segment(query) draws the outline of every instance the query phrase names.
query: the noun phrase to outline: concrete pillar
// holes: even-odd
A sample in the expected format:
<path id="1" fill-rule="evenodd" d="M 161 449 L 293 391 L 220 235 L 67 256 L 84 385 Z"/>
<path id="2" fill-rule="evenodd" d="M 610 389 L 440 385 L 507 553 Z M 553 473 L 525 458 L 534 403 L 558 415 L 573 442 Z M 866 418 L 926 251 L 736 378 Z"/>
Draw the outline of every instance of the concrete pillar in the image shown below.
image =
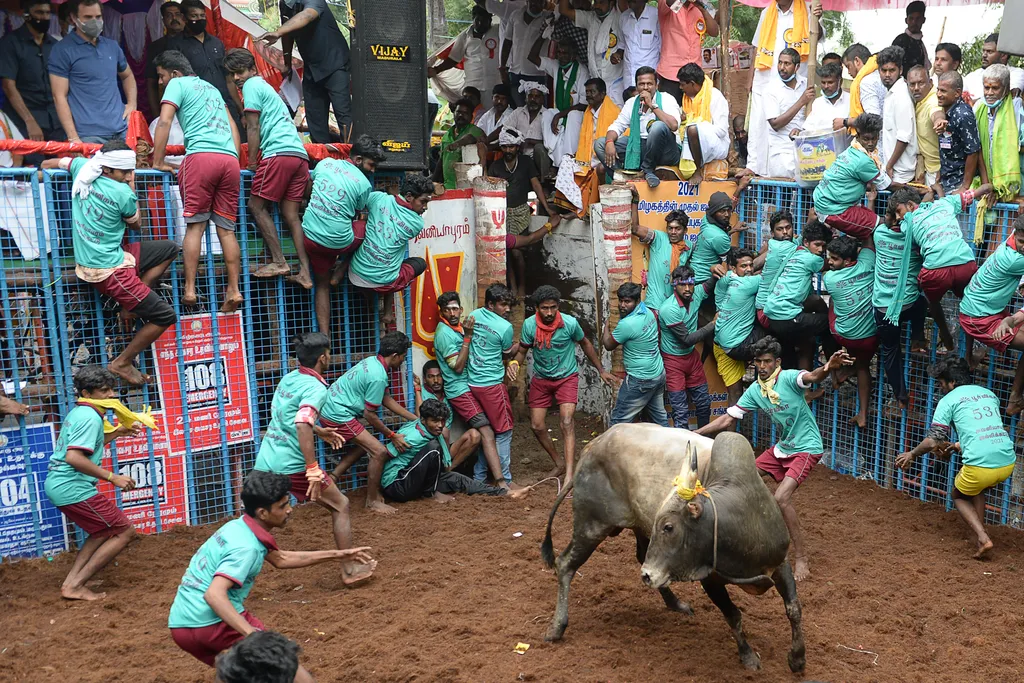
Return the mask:
<path id="1" fill-rule="evenodd" d="M 506 184 L 503 179 L 493 183 L 485 175 L 472 180 L 476 225 L 476 242 L 478 297 L 477 306 L 483 306 L 485 289 L 491 284 L 497 282 L 506 283 Z"/>
<path id="2" fill-rule="evenodd" d="M 456 189 L 466 189 L 471 188 L 474 180 L 483 175 L 483 167 L 478 163 L 470 163 L 456 162 L 454 167 L 456 178 Z"/>
<path id="3" fill-rule="evenodd" d="M 608 265 L 609 309 L 612 330 L 619 320 L 617 292 L 619 286 L 630 281 L 632 272 L 631 193 L 630 188 L 619 185 L 602 185 L 599 190 L 604 232 L 605 258 Z M 624 377 L 621 349 L 617 349 L 612 355 L 612 372 Z"/>

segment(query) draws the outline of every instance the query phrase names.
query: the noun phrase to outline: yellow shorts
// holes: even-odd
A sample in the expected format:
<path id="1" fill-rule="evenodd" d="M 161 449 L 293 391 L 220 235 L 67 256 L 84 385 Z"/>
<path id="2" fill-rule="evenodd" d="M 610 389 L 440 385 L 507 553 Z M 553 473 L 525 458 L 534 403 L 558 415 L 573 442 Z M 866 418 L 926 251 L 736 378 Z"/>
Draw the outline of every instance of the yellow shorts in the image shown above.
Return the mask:
<path id="1" fill-rule="evenodd" d="M 994 486 L 1002 482 L 1013 474 L 1014 463 L 1000 468 L 987 468 L 969 465 L 964 465 L 956 476 L 954 484 L 957 490 L 967 496 L 975 496 L 980 494 L 986 489 Z"/>
<path id="2" fill-rule="evenodd" d="M 714 344 L 713 351 L 716 360 L 718 372 L 727 388 L 741 381 L 746 371 L 746 362 L 735 360 L 727 355 L 724 349 L 717 344 Z"/>

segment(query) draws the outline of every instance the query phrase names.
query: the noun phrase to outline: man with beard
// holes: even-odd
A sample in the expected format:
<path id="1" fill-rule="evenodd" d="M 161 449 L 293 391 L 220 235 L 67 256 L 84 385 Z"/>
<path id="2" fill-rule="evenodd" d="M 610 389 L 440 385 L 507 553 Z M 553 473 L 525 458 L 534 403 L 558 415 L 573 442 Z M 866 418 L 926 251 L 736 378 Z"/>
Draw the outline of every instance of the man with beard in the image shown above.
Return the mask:
<path id="1" fill-rule="evenodd" d="M 508 86 L 499 83 L 492 90 L 492 107 L 482 114 L 476 125 L 485 133 L 489 152 L 497 150 L 497 139 L 499 134 L 511 115 L 515 110 L 510 107 L 510 92 Z"/>
<path id="2" fill-rule="evenodd" d="M 455 163 L 463 161 L 462 148 L 471 145 L 476 145 L 480 163 L 485 164 L 487 159 L 486 134 L 481 129 L 472 123 L 473 103 L 466 98 L 462 98 L 453 105 L 454 122 L 441 139 L 440 150 L 440 160 L 435 169 L 433 176 L 433 181 L 442 183 L 446 189 L 456 189 Z"/>
<path id="3" fill-rule="evenodd" d="M 520 335 L 519 349 L 514 362 L 509 364 L 509 379 L 514 382 L 529 350 L 533 359 L 533 375 L 530 381 L 527 403 L 530 409 L 531 427 L 536 438 L 555 464 L 555 469 L 546 476 L 565 477 L 565 481 L 571 481 L 574 472 L 575 434 L 574 415 L 578 398 L 579 372 L 576 350 L 577 344 L 589 362 L 599 371 L 602 381 L 611 387 L 617 379 L 604 370 L 597 352 L 574 316 L 559 312 L 560 292 L 552 285 L 543 285 L 537 289 L 531 297 L 537 313 L 524 321 Z M 564 460 L 558 454 L 546 427 L 546 417 L 549 409 L 554 406 L 558 408 L 560 429 L 564 447 Z"/>
<path id="4" fill-rule="evenodd" d="M 607 97 L 607 86 L 601 78 L 593 78 L 585 83 L 585 93 L 588 106 L 584 113 L 576 155 L 576 159 L 578 163 L 594 167 L 599 179 L 605 179 L 605 170 L 594 149 L 594 141 L 606 136 L 609 128 L 614 122 L 620 113 L 620 109 L 611 98 Z"/>
<path id="5" fill-rule="evenodd" d="M 168 43 L 171 39 L 181 35 L 185 25 L 185 20 L 180 3 L 176 0 L 165 0 L 160 7 L 160 11 L 165 34 L 151 42 L 147 49 L 146 71 L 145 72 L 150 115 L 155 117 L 160 111 L 160 94 L 161 90 L 155 64 L 155 58 L 168 48 Z"/>
<path id="6" fill-rule="evenodd" d="M 613 351 L 621 345 L 626 375 L 619 388 L 610 421 L 612 425 L 631 422 L 644 411 L 652 422 L 664 427 L 669 427 L 664 404 L 666 381 L 664 364 L 660 353 L 658 323 L 656 315 L 641 300 L 641 287 L 634 283 L 625 283 L 617 289 L 619 320 L 612 331 L 610 316 L 606 320 L 602 335 L 602 342 L 606 350 Z"/>
<path id="7" fill-rule="evenodd" d="M 1024 106 L 1019 98 L 1011 97 L 1011 74 L 1006 64 L 996 63 L 986 68 L 984 76 L 984 98 L 975 107 L 975 116 L 981 141 L 981 154 L 983 163 L 979 167 L 982 184 L 991 183 L 994 190 L 994 200 L 1001 202 L 1017 202 L 1024 210 L 1024 197 L 1021 193 L 1021 178 L 1020 149 L 1024 144 Z M 980 212 L 979 223 L 984 213 Z"/>
<path id="8" fill-rule="evenodd" d="M 1024 85 L 1024 70 L 1008 64 L 1010 55 L 999 51 L 997 48 L 999 40 L 999 32 L 987 36 L 982 46 L 981 67 L 963 77 L 964 91 L 969 103 L 973 106 L 984 99 L 984 88 L 985 70 L 992 65 L 999 64 L 1006 65 L 1010 75 L 1010 81 L 1009 92 L 1018 97 Z"/>
<path id="9" fill-rule="evenodd" d="M 738 400 L 742 387 L 742 380 L 749 362 L 754 359 L 753 347 L 764 335 L 763 329 L 757 325 L 756 297 L 762 288 L 763 276 L 753 274 L 752 267 L 754 256 L 750 250 L 735 248 L 730 250 L 727 261 L 728 270 L 714 286 L 714 304 L 719 313 L 714 325 L 714 345 L 713 350 L 719 374 L 723 380 L 732 403 Z M 710 279 L 704 285 L 709 285 Z"/>
<path id="10" fill-rule="evenodd" d="M 799 52 L 792 48 L 785 48 L 779 57 L 777 66 L 778 78 L 772 81 L 763 97 L 763 114 L 768 124 L 768 144 L 767 175 L 771 177 L 796 178 L 796 162 L 792 139 L 804 126 L 806 106 L 814 101 L 814 87 L 808 87 L 806 79 L 797 72 L 801 64 Z"/>
<path id="11" fill-rule="evenodd" d="M 672 272 L 673 293 L 659 307 L 660 348 L 666 373 L 666 387 L 671 408 L 674 428 L 688 429 L 689 408 L 687 398 L 693 403 L 698 425 L 704 427 L 710 420 L 711 402 L 701 356 L 693 346 L 699 341 L 706 341 L 714 332 L 714 322 L 698 330 L 698 311 L 703 301 L 709 298 L 713 290 L 711 279 L 696 287 L 692 269 L 684 265 L 675 268 Z"/>
<path id="12" fill-rule="evenodd" d="M 519 132 L 523 138 L 520 144 L 522 155 L 532 162 L 540 179 L 547 179 L 552 169 L 550 151 L 545 145 L 545 120 L 549 127 L 551 118 L 544 103 L 550 91 L 546 85 L 537 81 L 522 80 L 519 85 L 520 92 L 525 93 L 526 105 L 515 110 L 508 120 L 505 129 L 513 129 Z"/>
<path id="13" fill-rule="evenodd" d="M 794 232 L 793 215 L 787 208 L 774 212 L 769 218 L 770 238 L 761 253 L 755 258 L 752 266 L 754 271 L 760 273 L 764 281 L 772 282 L 781 268 L 788 260 L 799 244 L 793 240 Z M 763 310 L 770 293 L 768 287 L 758 289 L 755 305 L 756 305 L 758 321 L 762 326 L 767 327 L 769 321 L 764 317 Z"/>
<path id="14" fill-rule="evenodd" d="M 458 36 L 454 42 L 447 58 L 435 66 L 428 68 L 428 77 L 432 78 L 455 67 L 461 62 L 463 66 L 464 85 L 475 88 L 485 94 L 501 82 L 499 70 L 500 60 L 499 29 L 493 22 L 493 15 L 480 5 L 475 5 L 472 10 L 473 24 Z"/>
<path id="15" fill-rule="evenodd" d="M 731 235 L 743 229 L 741 223 L 734 231 L 730 226 L 733 207 L 731 198 L 723 192 L 714 192 L 709 199 L 708 207 L 693 247 L 684 262 L 693 269 L 696 283 L 700 284 L 711 278 L 711 268 L 721 263 L 731 248 Z"/>
<path id="16" fill-rule="evenodd" d="M 880 147 L 882 161 L 885 165 L 886 173 L 894 183 L 902 185 L 911 182 L 916 175 L 918 147 L 916 124 L 916 110 L 907 83 L 901 76 L 903 59 L 902 48 L 891 46 L 878 53 L 877 58 L 879 76 L 887 90 L 883 106 L 883 125 Z"/>
<path id="17" fill-rule="evenodd" d="M 632 232 L 641 244 L 649 247 L 648 268 L 646 272 L 646 291 L 645 302 L 651 310 L 657 312 L 664 301 L 670 297 L 673 289 L 671 273 L 680 265 L 685 265 L 689 260 L 691 253 L 685 237 L 689 218 L 682 210 L 673 210 L 665 216 L 665 231 L 654 230 L 640 224 L 637 216 L 633 219 Z"/>
<path id="18" fill-rule="evenodd" d="M 534 44 L 528 57 L 531 62 L 538 65 L 552 80 L 555 86 L 554 105 L 548 130 L 544 131 L 553 165 L 557 167 L 561 165 L 562 157 L 566 154 L 573 154 L 577 148 L 584 110 L 587 106 L 584 84 L 589 80 L 589 73 L 586 66 L 577 61 L 572 42 L 568 40 L 558 41 L 556 48 L 556 60 L 541 55 L 541 49 L 545 42 L 545 37 L 543 33 Z"/>
<path id="19" fill-rule="evenodd" d="M 936 95 L 937 102 L 944 110 L 945 125 L 938 137 L 940 164 L 939 182 L 944 193 L 962 192 L 969 189 L 982 161 L 981 156 L 981 144 L 977 121 L 970 106 L 962 100 L 963 82 L 961 75 L 954 70 L 939 74 Z"/>
<path id="20" fill-rule="evenodd" d="M 922 0 L 915 0 L 906 6 L 906 30 L 893 40 L 892 45 L 901 47 L 905 52 L 904 71 L 909 74 L 910 69 L 915 66 L 922 66 L 926 71 L 930 71 L 931 67 L 928 56 L 928 52 L 923 40 L 922 28 L 926 20 L 925 14 L 926 6 Z"/>
<path id="21" fill-rule="evenodd" d="M 850 103 L 849 94 L 842 89 L 842 64 L 831 63 L 822 65 L 818 70 L 818 75 L 821 86 L 822 94 L 812 103 L 810 112 L 800 131 L 811 131 L 840 130 L 846 127 L 843 121 L 849 117 Z"/>
<path id="22" fill-rule="evenodd" d="M 458 440 L 452 441 L 451 429 L 456 413 L 450 402 L 446 398 L 444 387 L 444 377 L 440 367 L 440 363 L 436 360 L 428 360 L 423 366 L 421 376 L 414 375 L 413 381 L 416 406 L 416 414 L 421 417 L 420 408 L 424 401 L 433 399 L 445 404 L 449 410 L 448 415 L 443 425 L 442 436 L 449 450 L 451 458 L 450 469 L 455 469 L 468 457 L 474 453 L 481 444 L 482 438 L 479 430 L 471 427 L 466 429 Z"/>

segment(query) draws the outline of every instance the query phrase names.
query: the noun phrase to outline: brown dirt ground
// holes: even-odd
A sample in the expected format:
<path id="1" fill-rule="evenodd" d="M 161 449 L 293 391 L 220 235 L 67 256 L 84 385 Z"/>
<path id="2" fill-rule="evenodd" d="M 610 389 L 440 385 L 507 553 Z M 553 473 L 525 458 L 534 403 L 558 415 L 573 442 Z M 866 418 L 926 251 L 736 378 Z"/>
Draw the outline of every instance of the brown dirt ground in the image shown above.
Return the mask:
<path id="1" fill-rule="evenodd" d="M 741 606 L 750 643 L 763 656 L 761 672 L 744 671 L 724 619 L 696 584 L 675 584 L 675 592 L 693 605 L 696 615 L 688 618 L 665 610 L 657 593 L 641 585 L 631 533 L 607 540 L 575 577 L 570 602 L 570 624 L 563 643 L 543 643 L 557 592 L 553 575 L 540 560 L 538 548 L 556 489 L 546 484 L 525 501 L 461 498 L 447 507 L 427 501 L 402 505 L 398 515 L 384 519 L 362 511 L 362 494 L 352 496 L 357 541 L 372 546 L 380 564 L 377 577 L 362 589 L 342 590 L 334 564 L 283 572 L 267 565 L 247 603 L 257 616 L 303 645 L 302 661 L 320 681 L 825 681 L 1003 682 L 1024 679 L 1024 669 L 1012 638 L 1024 629 L 1022 583 L 1024 535 L 1005 527 L 992 530 L 997 549 L 991 562 L 972 561 L 969 534 L 956 514 L 818 467 L 796 498 L 812 555 L 813 578 L 800 585 L 808 659 L 806 676 L 792 676 L 785 663 L 790 637 L 782 602 L 774 591 L 755 598 L 732 588 L 733 599 Z M 136 542 L 99 576 L 109 598 L 94 604 L 63 602 L 57 591 L 73 557 L 0 565 L 0 681 L 212 681 L 212 672 L 176 648 L 165 626 L 168 608 L 188 559 L 215 527 L 181 528 Z M 327 513 L 305 505 L 277 535 L 283 549 L 330 548 Z M 524 424 L 514 443 L 518 477 L 525 481 L 547 470 L 549 464 Z M 565 548 L 571 528 L 570 505 L 559 511 L 554 535 L 556 549 Z M 520 640 L 532 646 L 522 657 L 511 650 Z M 580 439 L 591 438 L 592 424 L 579 425 Z"/>

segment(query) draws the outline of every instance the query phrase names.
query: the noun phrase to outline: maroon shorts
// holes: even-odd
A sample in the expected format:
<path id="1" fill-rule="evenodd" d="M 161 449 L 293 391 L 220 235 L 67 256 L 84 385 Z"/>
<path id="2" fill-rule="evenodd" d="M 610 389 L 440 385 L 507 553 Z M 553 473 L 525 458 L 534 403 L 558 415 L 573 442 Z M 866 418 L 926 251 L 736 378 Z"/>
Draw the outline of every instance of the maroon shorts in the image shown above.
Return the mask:
<path id="1" fill-rule="evenodd" d="M 758 469 L 772 476 L 775 481 L 780 482 L 786 477 L 790 477 L 800 484 L 808 477 L 812 469 L 822 457 L 823 453 L 812 454 L 804 452 L 795 454 L 792 457 L 781 459 L 774 454 L 774 447 L 771 447 L 756 458 L 755 464 Z"/>
<path id="2" fill-rule="evenodd" d="M 564 378 L 555 380 L 534 376 L 530 382 L 527 404 L 529 408 L 549 408 L 555 405 L 576 404 L 578 399 L 579 373 L 574 373 Z"/>
<path id="3" fill-rule="evenodd" d="M 1006 316 L 1001 314 L 977 318 L 960 313 L 958 320 L 964 332 L 971 337 L 1001 353 L 1005 353 L 1016 334 L 1022 326 L 1015 327 L 1012 334 L 1002 339 L 996 339 L 993 334 Z"/>
<path id="4" fill-rule="evenodd" d="M 88 536 L 102 538 L 113 536 L 119 534 L 132 526 L 125 514 L 108 498 L 99 493 L 83 501 L 69 505 L 58 506 L 59 510 L 69 519 L 80 527 Z"/>
<path id="5" fill-rule="evenodd" d="M 399 274 L 396 280 L 389 284 L 373 288 L 372 290 L 380 294 L 387 294 L 401 291 L 406 287 L 411 284 L 420 273 L 417 273 L 415 268 L 409 262 L 403 262 L 400 268 Z"/>
<path id="6" fill-rule="evenodd" d="M 707 380 L 699 353 L 694 350 L 688 354 L 681 356 L 662 353 L 666 374 L 666 389 L 670 392 L 676 392 L 706 384 Z"/>
<path id="7" fill-rule="evenodd" d="M 313 274 L 328 274 L 333 270 L 338 258 L 344 255 L 355 252 L 365 239 L 366 227 L 366 222 L 362 220 L 354 220 L 352 224 L 353 240 L 348 246 L 341 249 L 334 249 L 323 246 L 314 241 L 304 234 L 303 242 Z"/>
<path id="8" fill-rule="evenodd" d="M 207 665 L 213 667 L 218 654 L 230 648 L 236 643 L 245 637 L 222 621 L 208 626 L 197 628 L 174 628 L 170 629 L 174 641 L 181 649 Z M 257 630 L 261 631 L 265 630 L 263 623 L 247 611 L 242 611 L 241 616 Z"/>
<path id="9" fill-rule="evenodd" d="M 267 159 L 261 159 L 252 182 L 251 195 L 273 202 L 288 201 L 299 202 L 303 200 L 307 183 L 309 178 L 309 163 L 305 158 L 294 156 L 277 156 Z"/>
<path id="10" fill-rule="evenodd" d="M 467 391 L 462 394 L 454 398 L 448 399 L 450 404 L 457 415 L 471 428 L 478 428 L 490 424 L 482 406 L 471 391 Z"/>
<path id="11" fill-rule="evenodd" d="M 836 332 L 836 316 L 833 308 L 829 307 L 829 313 L 830 331 L 839 345 L 844 348 L 855 357 L 859 358 L 866 357 L 870 358 L 876 353 L 879 347 L 879 341 L 876 335 L 861 339 L 850 339 L 841 335 Z"/>
<path id="12" fill-rule="evenodd" d="M 307 499 L 308 482 L 304 470 L 303 472 L 295 473 L 288 475 L 291 482 L 291 493 L 299 503 L 305 502 Z M 335 486 L 334 481 L 328 476 L 321 485 L 321 491 Z"/>
<path id="13" fill-rule="evenodd" d="M 513 418 L 510 399 L 507 388 L 502 382 L 495 385 L 484 387 L 471 386 L 470 391 L 481 407 L 495 433 L 499 434 L 513 429 Z"/>
<path id="14" fill-rule="evenodd" d="M 238 208 L 240 173 L 238 159 L 232 155 L 220 153 L 199 152 L 191 154 L 187 154 L 178 172 L 178 179 L 181 190 L 183 203 L 183 214 L 186 223 L 203 223 L 212 219 L 217 227 L 234 231 Z"/>
<path id="15" fill-rule="evenodd" d="M 829 227 L 840 231 L 856 239 L 863 240 L 872 234 L 879 221 L 877 214 L 871 209 L 857 205 L 850 208 L 840 214 L 827 217 L 823 222 Z"/>
<path id="16" fill-rule="evenodd" d="M 770 319 L 764 314 L 763 310 L 756 310 L 756 319 L 759 324 L 766 330 L 770 329 Z"/>
<path id="17" fill-rule="evenodd" d="M 357 436 L 366 430 L 364 426 L 357 419 L 353 419 L 345 423 L 339 423 L 320 416 L 320 422 L 326 427 L 335 428 L 347 442 L 352 441 Z"/>
<path id="18" fill-rule="evenodd" d="M 978 269 L 976 261 L 970 261 L 968 263 L 931 270 L 922 268 L 918 277 L 920 288 L 927 298 L 929 302 L 933 303 L 941 300 L 946 291 L 953 291 L 956 296 L 962 298 L 965 288 Z"/>

